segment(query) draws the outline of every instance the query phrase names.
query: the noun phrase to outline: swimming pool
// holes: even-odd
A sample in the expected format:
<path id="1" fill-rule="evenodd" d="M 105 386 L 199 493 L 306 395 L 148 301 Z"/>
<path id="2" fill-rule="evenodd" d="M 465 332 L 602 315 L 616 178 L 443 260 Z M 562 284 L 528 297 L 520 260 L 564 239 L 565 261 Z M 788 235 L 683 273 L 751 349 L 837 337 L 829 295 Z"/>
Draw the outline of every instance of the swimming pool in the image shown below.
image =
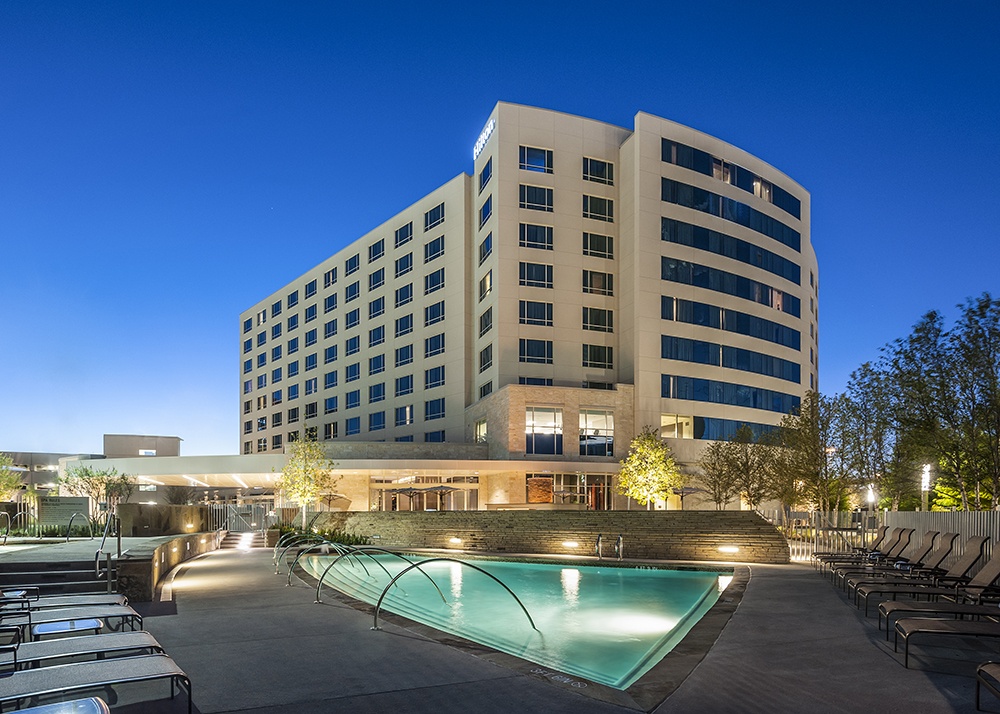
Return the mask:
<path id="1" fill-rule="evenodd" d="M 414 569 L 403 574 L 386 593 L 381 608 L 518 657 L 618 689 L 625 689 L 665 656 L 712 606 L 733 576 L 730 572 L 507 561 L 476 559 L 464 563 L 432 559 L 419 567 L 429 578 Z M 359 558 L 343 557 L 328 571 L 323 584 L 374 605 L 391 580 L 411 565 L 399 557 L 373 553 Z M 304 559 L 303 566 L 318 579 L 337 556 L 316 556 Z M 504 583 L 517 597 L 477 569 L 481 568 Z M 424 558 L 407 556 L 415 562 Z"/>

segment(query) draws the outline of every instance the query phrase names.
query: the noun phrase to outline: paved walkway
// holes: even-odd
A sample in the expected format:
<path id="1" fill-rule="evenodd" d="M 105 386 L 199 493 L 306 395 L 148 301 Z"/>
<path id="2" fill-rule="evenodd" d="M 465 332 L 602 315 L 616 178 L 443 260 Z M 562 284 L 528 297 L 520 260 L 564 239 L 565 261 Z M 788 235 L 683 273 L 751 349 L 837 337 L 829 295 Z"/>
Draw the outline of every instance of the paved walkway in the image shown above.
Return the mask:
<path id="1" fill-rule="evenodd" d="M 285 576 L 274 576 L 270 550 L 223 550 L 191 560 L 172 573 L 172 601 L 140 605 L 147 615 L 145 624 L 192 679 L 196 709 L 201 713 L 294 711 L 305 714 L 334 711 L 365 712 L 525 712 L 622 713 L 630 709 L 583 696 L 573 687 L 545 681 L 524 667 L 513 669 L 494 663 L 487 652 L 478 656 L 387 622 L 381 632 L 370 631 L 371 616 L 331 598 L 314 605 L 314 589 L 293 578 L 293 587 L 285 587 Z M 741 604 L 704 660 L 655 712 L 856 712 L 875 709 L 881 713 L 973 712 L 974 662 L 963 654 L 955 664 L 945 651 L 907 671 L 877 629 L 874 618 L 866 620 L 825 580 L 807 566 L 755 566 Z M 1000 712 L 1000 702 L 989 701 L 988 708 Z"/>

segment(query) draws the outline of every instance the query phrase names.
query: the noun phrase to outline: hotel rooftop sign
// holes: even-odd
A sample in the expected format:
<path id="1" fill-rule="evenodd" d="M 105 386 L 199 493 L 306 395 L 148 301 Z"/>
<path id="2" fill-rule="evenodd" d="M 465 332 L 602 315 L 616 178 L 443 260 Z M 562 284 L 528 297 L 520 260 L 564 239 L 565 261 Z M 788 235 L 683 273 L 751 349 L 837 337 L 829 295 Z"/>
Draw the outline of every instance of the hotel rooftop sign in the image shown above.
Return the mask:
<path id="1" fill-rule="evenodd" d="M 495 119 L 490 119 L 477 140 L 474 145 L 473 152 L 473 156 L 474 160 L 478 158 L 492 134 L 495 128 Z"/>

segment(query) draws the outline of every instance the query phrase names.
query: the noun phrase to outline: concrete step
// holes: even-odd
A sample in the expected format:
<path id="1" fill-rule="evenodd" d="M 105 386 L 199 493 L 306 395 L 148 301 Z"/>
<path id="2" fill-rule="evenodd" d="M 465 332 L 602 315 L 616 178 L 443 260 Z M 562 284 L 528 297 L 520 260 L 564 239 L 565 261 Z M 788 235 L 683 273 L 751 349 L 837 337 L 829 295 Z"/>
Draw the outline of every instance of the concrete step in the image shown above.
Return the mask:
<path id="1" fill-rule="evenodd" d="M 251 548 L 264 548 L 266 544 L 264 534 L 258 531 L 243 533 L 229 532 L 223 539 L 220 545 L 220 549 Z"/>

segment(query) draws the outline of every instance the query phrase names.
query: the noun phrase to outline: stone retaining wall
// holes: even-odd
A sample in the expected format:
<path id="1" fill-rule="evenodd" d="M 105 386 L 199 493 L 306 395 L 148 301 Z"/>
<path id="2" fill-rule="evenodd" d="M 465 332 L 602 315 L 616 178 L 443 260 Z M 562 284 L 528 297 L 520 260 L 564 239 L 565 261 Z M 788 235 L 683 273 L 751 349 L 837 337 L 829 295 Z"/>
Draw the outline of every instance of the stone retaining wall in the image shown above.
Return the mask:
<path id="1" fill-rule="evenodd" d="M 603 533 L 603 555 L 613 557 L 616 537 L 622 534 L 625 558 L 685 560 L 717 560 L 781 564 L 790 562 L 788 545 L 781 533 L 756 513 L 751 511 L 464 511 L 436 512 L 337 512 L 321 513 L 313 526 L 321 529 L 330 528 L 368 537 L 371 543 L 387 547 L 418 547 L 490 552 L 593 555 L 596 537 Z M 719 547 L 738 548 L 736 552 L 720 552 Z M 577 548 L 563 545 L 571 541 L 578 542 Z"/>
<path id="2" fill-rule="evenodd" d="M 130 549 L 126 556 L 117 561 L 118 575 L 118 592 L 127 596 L 131 602 L 151 602 L 159 580 L 177 565 L 200 554 L 218 549 L 222 536 L 221 532 L 211 532 L 178 536 L 153 547 L 140 549 Z"/>

